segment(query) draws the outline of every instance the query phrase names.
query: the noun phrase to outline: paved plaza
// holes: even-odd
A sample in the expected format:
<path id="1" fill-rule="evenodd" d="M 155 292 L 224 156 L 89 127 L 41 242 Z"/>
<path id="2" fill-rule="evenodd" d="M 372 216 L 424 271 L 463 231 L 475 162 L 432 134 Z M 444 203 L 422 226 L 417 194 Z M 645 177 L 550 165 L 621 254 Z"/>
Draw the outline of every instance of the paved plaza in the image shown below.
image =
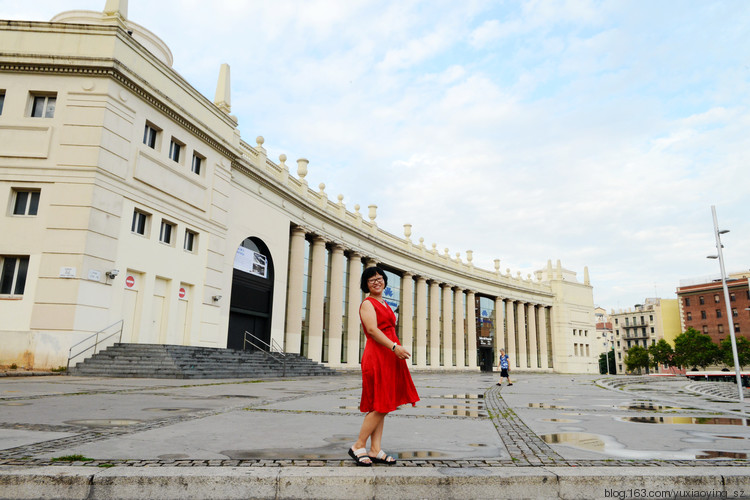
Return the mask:
<path id="1" fill-rule="evenodd" d="M 0 378 L 0 498 L 250 498 L 455 498 L 636 498 L 641 497 L 676 498 L 676 492 L 692 492 L 696 498 L 725 494 L 730 498 L 750 497 L 750 403 L 740 404 L 733 384 L 698 382 L 669 377 L 620 377 L 519 373 L 512 386 L 497 387 L 497 374 L 473 373 L 413 373 L 421 399 L 416 407 L 403 407 L 386 418 L 384 449 L 399 459 L 395 467 L 358 468 L 346 454 L 360 427 L 358 372 L 329 377 L 257 380 L 184 380 L 92 378 L 57 376 Z"/>

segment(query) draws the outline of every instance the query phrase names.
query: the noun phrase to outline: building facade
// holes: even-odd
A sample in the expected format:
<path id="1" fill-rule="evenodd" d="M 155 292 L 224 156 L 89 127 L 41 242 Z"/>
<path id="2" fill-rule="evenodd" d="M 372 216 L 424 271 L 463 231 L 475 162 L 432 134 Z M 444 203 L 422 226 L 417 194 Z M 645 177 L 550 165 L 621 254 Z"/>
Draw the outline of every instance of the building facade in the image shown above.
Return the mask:
<path id="1" fill-rule="evenodd" d="M 722 284 L 720 278 L 702 278 L 691 280 L 684 280 L 677 289 L 677 294 L 679 301 L 681 326 L 683 331 L 692 328 L 710 336 L 714 342 L 718 343 L 722 340 L 729 337 L 729 320 L 733 323 L 736 335 L 744 337 L 750 341 L 750 290 L 748 282 L 750 271 L 729 274 L 727 278 L 731 315 L 731 319 L 727 317 L 727 309 Z"/>
<path id="2" fill-rule="evenodd" d="M 624 361 L 630 348 L 636 346 L 647 348 L 655 344 L 662 338 L 674 346 L 674 339 L 681 332 L 680 328 L 678 299 L 646 298 L 643 304 L 637 304 L 631 309 L 615 311 L 611 311 L 610 317 L 614 334 L 614 345 L 617 374 L 628 372 Z"/>
<path id="3" fill-rule="evenodd" d="M 526 277 L 501 270 L 497 259 L 493 271 L 475 267 L 471 250 L 462 258 L 412 240 L 409 223 L 400 237 L 377 227 L 377 206 L 347 208 L 341 194 L 331 200 L 323 184 L 312 190 L 305 179 L 310 162 L 301 157 L 291 169 L 284 154 L 275 162 L 268 158 L 260 136 L 252 146 L 241 138 L 236 117 L 231 115 L 229 67 L 221 66 L 214 102 L 201 95 L 173 69 L 171 51 L 156 35 L 127 18 L 127 1 L 108 0 L 104 12 L 74 11 L 61 13 L 50 22 L 4 22 L 0 30 L 0 199 L 7 211 L 0 216 L 0 363 L 39 368 L 61 367 L 88 337 L 113 335 L 125 342 L 243 348 L 247 331 L 265 343 L 337 367 L 357 368 L 364 343 L 357 310 L 363 297 L 358 285 L 363 267 L 378 264 L 388 272 L 387 298 L 398 314 L 400 340 L 411 348 L 413 368 L 447 370 L 492 368 L 500 348 L 508 350 L 514 369 L 596 374 L 599 349 L 594 347 L 593 295 L 586 268 L 581 281 L 558 261 Z"/>

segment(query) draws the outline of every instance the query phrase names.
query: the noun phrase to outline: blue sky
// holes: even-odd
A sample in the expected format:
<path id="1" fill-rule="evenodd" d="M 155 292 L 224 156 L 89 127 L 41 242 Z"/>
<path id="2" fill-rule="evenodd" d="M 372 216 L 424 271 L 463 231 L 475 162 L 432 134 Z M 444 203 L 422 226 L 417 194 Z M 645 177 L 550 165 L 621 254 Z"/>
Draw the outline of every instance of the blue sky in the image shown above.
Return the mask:
<path id="1" fill-rule="evenodd" d="M 747 159 L 750 143 L 750 2 L 742 1 L 464 1 L 261 1 L 129 0 L 129 18 L 153 31 L 171 47 L 177 71 L 212 100 L 221 63 L 230 63 L 232 75 L 232 111 L 247 142 L 262 134 L 270 159 L 286 153 L 290 166 L 301 156 L 310 160 L 308 182 L 315 187 L 322 181 L 331 200 L 341 193 L 348 208 L 378 204 L 378 226 L 399 236 L 405 223 L 413 224 L 412 238 L 464 256 L 473 249 L 475 265 L 493 270 L 493 259 L 524 276 L 558 259 L 582 278 L 583 267 L 588 265 L 597 306 L 623 309 L 654 295 L 672 299 L 681 279 L 718 274 L 718 262 L 704 258 L 715 251 L 710 205 L 716 205 L 721 226 L 732 230 L 723 237 L 727 271 L 750 270 L 750 170 Z M 37 0 L 30 2 L 0 0 L 0 18 L 46 20 L 66 9 L 103 10 L 105 0 Z"/>

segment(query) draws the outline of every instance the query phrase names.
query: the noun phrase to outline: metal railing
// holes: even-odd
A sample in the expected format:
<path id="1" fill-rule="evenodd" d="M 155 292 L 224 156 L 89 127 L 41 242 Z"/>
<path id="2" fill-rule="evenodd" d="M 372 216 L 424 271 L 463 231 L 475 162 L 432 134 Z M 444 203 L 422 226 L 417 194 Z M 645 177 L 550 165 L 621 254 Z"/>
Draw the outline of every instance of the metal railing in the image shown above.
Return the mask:
<path id="1" fill-rule="evenodd" d="M 72 359 L 80 355 L 93 348 L 94 351 L 92 356 L 96 354 L 98 345 L 104 342 L 114 336 L 119 334 L 118 342 L 121 342 L 123 326 L 124 321 L 122 319 L 100 330 L 86 338 L 75 344 L 69 349 L 69 354 L 66 367 L 66 371 L 68 371 Z M 93 337 L 94 340 L 94 344 L 89 346 L 72 355 L 73 349 L 86 342 L 90 341 Z M 116 331 L 100 339 L 99 336 L 103 334 L 108 330 L 116 326 L 119 325 L 119 329 Z"/>
<path id="2" fill-rule="evenodd" d="M 245 351 L 248 344 L 254 347 L 258 350 L 265 353 L 266 357 L 269 357 L 282 365 L 282 376 L 286 376 L 286 353 L 284 353 L 283 349 L 276 341 L 272 339 L 270 344 L 261 339 L 255 335 L 245 330 L 243 340 L 243 351 Z"/>

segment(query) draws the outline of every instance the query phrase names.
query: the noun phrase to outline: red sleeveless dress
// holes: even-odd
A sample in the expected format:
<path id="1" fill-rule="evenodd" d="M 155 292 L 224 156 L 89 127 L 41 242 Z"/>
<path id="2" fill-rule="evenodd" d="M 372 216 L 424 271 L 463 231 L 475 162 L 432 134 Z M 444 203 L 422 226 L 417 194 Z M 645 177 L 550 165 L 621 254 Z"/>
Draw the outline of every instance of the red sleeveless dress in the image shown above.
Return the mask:
<path id="1" fill-rule="evenodd" d="M 405 360 L 397 358 L 390 348 L 383 346 L 372 339 L 365 329 L 367 339 L 361 362 L 362 376 L 362 392 L 360 406 L 362 412 L 376 411 L 380 413 L 388 413 L 396 410 L 400 405 L 407 404 L 415 405 L 419 398 Z M 376 312 L 378 328 L 391 340 L 400 344 L 396 334 L 396 319 L 395 315 L 388 305 L 384 304 L 373 298 L 368 297 Z"/>

